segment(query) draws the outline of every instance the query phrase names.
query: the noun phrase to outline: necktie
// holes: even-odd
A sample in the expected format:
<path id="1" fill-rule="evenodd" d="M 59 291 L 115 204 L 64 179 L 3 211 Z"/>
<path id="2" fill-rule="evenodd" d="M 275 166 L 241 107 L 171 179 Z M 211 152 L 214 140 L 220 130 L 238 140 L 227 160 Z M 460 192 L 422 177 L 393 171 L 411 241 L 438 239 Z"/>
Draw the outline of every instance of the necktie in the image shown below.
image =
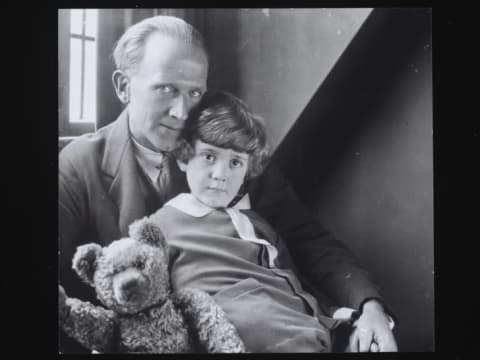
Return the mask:
<path id="1" fill-rule="evenodd" d="M 165 202 L 170 192 L 171 179 L 170 168 L 170 158 L 171 156 L 169 152 L 164 152 L 162 160 L 158 168 L 161 170 L 157 179 L 157 186 L 158 190 L 163 202 Z"/>

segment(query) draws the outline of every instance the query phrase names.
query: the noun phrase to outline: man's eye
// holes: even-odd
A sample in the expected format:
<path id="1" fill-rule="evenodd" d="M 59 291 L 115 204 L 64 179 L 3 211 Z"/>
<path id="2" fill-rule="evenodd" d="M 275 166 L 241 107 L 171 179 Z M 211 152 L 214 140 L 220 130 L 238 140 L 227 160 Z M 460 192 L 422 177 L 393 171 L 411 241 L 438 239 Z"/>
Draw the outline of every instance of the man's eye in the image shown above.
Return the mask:
<path id="1" fill-rule="evenodd" d="M 157 88 L 161 91 L 161 92 L 167 94 L 171 94 L 175 92 L 175 88 L 173 86 L 169 85 L 162 85 Z"/>
<path id="2" fill-rule="evenodd" d="M 194 90 L 190 91 L 190 93 L 191 97 L 198 98 L 202 97 L 203 94 L 202 93 L 200 90 Z"/>

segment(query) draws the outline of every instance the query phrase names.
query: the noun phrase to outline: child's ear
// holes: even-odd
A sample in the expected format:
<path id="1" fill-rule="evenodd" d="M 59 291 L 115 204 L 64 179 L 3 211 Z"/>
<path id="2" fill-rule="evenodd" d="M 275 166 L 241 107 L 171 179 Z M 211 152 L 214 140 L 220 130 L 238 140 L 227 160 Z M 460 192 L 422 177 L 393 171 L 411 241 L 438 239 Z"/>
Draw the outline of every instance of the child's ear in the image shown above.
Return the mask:
<path id="1" fill-rule="evenodd" d="M 185 163 L 179 160 L 177 160 L 177 163 L 179 167 L 182 172 L 186 172 L 187 164 L 188 163 Z"/>

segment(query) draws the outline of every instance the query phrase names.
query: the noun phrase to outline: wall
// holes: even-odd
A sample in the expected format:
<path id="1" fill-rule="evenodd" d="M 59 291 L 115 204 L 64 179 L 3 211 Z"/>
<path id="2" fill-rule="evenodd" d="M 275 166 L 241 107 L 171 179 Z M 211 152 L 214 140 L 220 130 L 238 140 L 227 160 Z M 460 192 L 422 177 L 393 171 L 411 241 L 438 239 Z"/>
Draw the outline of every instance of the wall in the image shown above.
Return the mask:
<path id="1" fill-rule="evenodd" d="M 398 332 L 401 348 L 405 350 L 430 350 L 433 345 L 433 303 L 434 299 L 433 218 L 432 91 L 431 57 L 429 52 L 420 52 L 412 58 L 412 66 L 406 69 L 404 75 L 381 108 L 372 116 L 370 124 L 350 144 L 344 156 L 339 160 L 340 166 L 329 174 L 328 178 L 316 200 L 319 216 L 339 238 L 347 243 L 374 274 L 400 319 Z"/>
<path id="2" fill-rule="evenodd" d="M 100 128 L 114 121 L 118 115 L 122 110 L 122 106 L 115 93 L 112 80 L 112 74 L 115 68 L 112 56 L 114 45 L 125 29 L 125 11 L 120 9 L 116 10 L 108 9 L 99 9 L 99 20 L 100 28 L 97 49 L 98 54 L 97 81 L 97 122 L 96 127 Z"/>
<path id="3" fill-rule="evenodd" d="M 429 351 L 434 349 L 433 280 L 433 177 L 432 160 L 432 96 L 430 24 L 431 12 L 427 9 L 376 9 L 367 17 L 369 10 L 331 9 L 305 10 L 232 10 L 208 9 L 204 25 L 212 56 L 210 86 L 229 90 L 246 99 L 253 109 L 265 116 L 274 145 L 278 145 L 275 157 L 301 199 L 317 214 L 323 224 L 350 246 L 374 276 L 399 318 L 396 334 L 401 351 Z"/>
<path id="4" fill-rule="evenodd" d="M 203 29 L 209 49 L 211 62 L 209 78 L 209 87 L 222 89 L 230 91 L 247 101 L 252 110 L 265 117 L 273 146 L 278 145 L 310 99 L 312 95 L 325 78 L 372 9 L 204 9 L 204 19 Z"/>
<path id="5" fill-rule="evenodd" d="M 404 351 L 433 350 L 434 321 L 433 316 L 433 197 L 431 44 L 430 13 L 424 9 L 384 10 L 373 12 L 310 101 L 278 149 L 276 156 L 300 197 L 317 213 L 323 224 L 349 245 L 372 272 L 399 317 L 401 325 L 397 330 L 400 349 Z"/>

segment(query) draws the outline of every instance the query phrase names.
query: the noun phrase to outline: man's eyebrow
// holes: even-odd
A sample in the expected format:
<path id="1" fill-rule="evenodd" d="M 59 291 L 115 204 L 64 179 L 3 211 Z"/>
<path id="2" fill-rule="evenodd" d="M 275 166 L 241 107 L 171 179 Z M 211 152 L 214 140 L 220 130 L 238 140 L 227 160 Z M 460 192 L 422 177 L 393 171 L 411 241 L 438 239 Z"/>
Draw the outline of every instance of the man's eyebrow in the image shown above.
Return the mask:
<path id="1" fill-rule="evenodd" d="M 174 83 L 167 81 L 156 81 L 154 80 L 151 85 L 152 87 L 167 86 L 176 87 Z"/>
<path id="2" fill-rule="evenodd" d="M 161 73 L 157 74 L 154 74 L 151 76 L 152 82 L 158 83 L 175 84 L 182 84 L 186 86 L 202 88 L 203 89 L 207 89 L 207 85 L 202 82 L 192 81 L 181 79 L 175 76 L 173 76 L 167 73 Z"/>

